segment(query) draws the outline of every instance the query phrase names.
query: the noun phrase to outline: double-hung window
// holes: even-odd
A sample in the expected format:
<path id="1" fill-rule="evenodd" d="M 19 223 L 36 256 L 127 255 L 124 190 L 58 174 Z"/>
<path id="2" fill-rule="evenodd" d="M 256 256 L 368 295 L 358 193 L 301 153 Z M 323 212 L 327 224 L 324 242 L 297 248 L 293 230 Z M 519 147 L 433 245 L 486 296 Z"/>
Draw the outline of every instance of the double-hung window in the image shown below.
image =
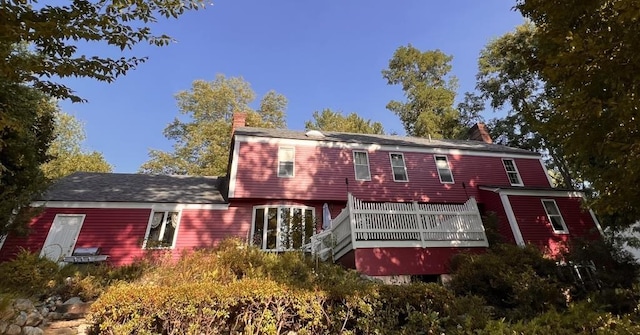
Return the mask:
<path id="1" fill-rule="evenodd" d="M 294 175 L 295 148 L 291 147 L 279 147 L 278 152 L 278 169 L 277 173 L 278 177 L 293 177 Z"/>
<path id="2" fill-rule="evenodd" d="M 366 151 L 354 151 L 353 154 L 354 161 L 355 177 L 356 180 L 366 181 L 370 181 L 371 179 L 369 163 L 368 154 Z"/>
<path id="3" fill-rule="evenodd" d="M 299 206 L 281 206 L 276 205 L 272 206 L 254 206 L 253 213 L 252 238 L 251 243 L 259 247 L 264 250 L 273 251 L 300 250 L 304 245 L 309 244 L 311 236 L 315 233 L 315 211 L 313 207 Z"/>
<path id="4" fill-rule="evenodd" d="M 143 248 L 174 248 L 177 235 L 176 233 L 179 221 L 179 212 L 175 211 L 153 211 L 148 226 Z"/>
<path id="5" fill-rule="evenodd" d="M 403 153 L 391 153 L 390 156 L 392 170 L 394 181 L 399 182 L 397 181 L 404 182 L 408 181 L 408 177 L 405 163 Z"/>
<path id="6" fill-rule="evenodd" d="M 510 183 L 513 186 L 523 186 L 522 180 L 518 171 L 515 163 L 513 159 L 503 159 L 502 161 Z"/>
<path id="7" fill-rule="evenodd" d="M 568 233 L 568 229 L 556 203 L 554 199 L 541 199 L 542 203 L 548 218 L 555 233 L 560 233 L 564 234 Z"/>
<path id="8" fill-rule="evenodd" d="M 441 183 L 454 183 L 452 172 L 450 166 L 448 162 L 447 156 L 443 155 L 435 155 L 434 157 L 438 173 Z"/>

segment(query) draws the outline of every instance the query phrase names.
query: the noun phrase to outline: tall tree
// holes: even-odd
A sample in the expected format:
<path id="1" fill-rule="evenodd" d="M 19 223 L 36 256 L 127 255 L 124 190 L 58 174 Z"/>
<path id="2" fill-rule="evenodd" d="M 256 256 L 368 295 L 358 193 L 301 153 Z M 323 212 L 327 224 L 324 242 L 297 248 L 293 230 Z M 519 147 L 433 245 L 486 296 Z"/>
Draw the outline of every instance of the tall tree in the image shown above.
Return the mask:
<path id="1" fill-rule="evenodd" d="M 31 214 L 29 205 L 34 196 L 45 190 L 48 183 L 40 167 L 48 158 L 46 153 L 53 136 L 53 115 L 56 107 L 47 96 L 32 88 L 14 83 L 8 83 L 0 78 L 0 236 L 12 231 L 22 233 L 27 233 L 26 225 Z"/>
<path id="2" fill-rule="evenodd" d="M 390 85 L 401 85 L 407 102 L 392 101 L 387 104 L 387 109 L 398 115 L 408 135 L 420 137 L 449 138 L 458 138 L 462 132 L 467 132 L 459 125 L 459 111 L 454 107 L 455 93 L 457 86 L 457 79 L 450 74 L 452 57 L 445 54 L 439 50 L 422 52 L 411 45 L 398 47 L 389 63 L 388 69 L 382 71 L 383 76 Z"/>
<path id="3" fill-rule="evenodd" d="M 617 218 L 616 225 L 628 224 L 640 219 L 640 195 L 635 186 L 640 184 L 640 117 L 639 113 L 640 63 L 640 25 L 638 25 L 640 1 L 636 0 L 563 1 L 551 0 L 518 0 L 517 7 L 521 13 L 535 24 L 537 29 L 534 39 L 535 53 L 528 64 L 554 92 L 552 102 L 555 108 L 539 129 L 540 134 L 557 144 L 567 153 L 572 153 L 568 158 L 569 163 L 574 169 L 582 172 L 585 179 L 589 180 L 597 195 L 593 205 L 600 214 L 607 214 Z"/>
<path id="4" fill-rule="evenodd" d="M 96 151 L 87 151 L 82 149 L 82 143 L 86 138 L 82 123 L 73 116 L 60 111 L 55 114 L 55 123 L 54 134 L 55 138 L 52 142 L 47 152 L 51 159 L 40 167 L 48 179 L 57 179 L 79 171 L 90 172 L 112 172 L 112 166 L 106 161 L 101 153 Z"/>
<path id="5" fill-rule="evenodd" d="M 362 118 L 357 113 L 353 112 L 346 116 L 339 112 L 333 111 L 329 109 L 325 109 L 321 112 L 317 111 L 313 112 L 313 120 L 309 120 L 305 122 L 305 130 L 318 130 L 342 132 L 346 132 L 368 134 L 384 134 L 384 130 L 381 123 Z"/>
<path id="6" fill-rule="evenodd" d="M 479 68 L 477 88 L 481 93 L 483 98 L 488 99 L 492 108 L 507 111 L 507 115 L 502 118 L 493 119 L 490 124 L 491 135 L 497 143 L 539 152 L 544 156 L 546 165 L 553 173 L 551 174 L 557 186 L 572 188 L 580 186 L 580 175 L 568 167 L 567 158 L 560 146 L 540 134 L 539 130 L 554 111 L 555 107 L 552 102 L 554 95 L 553 89 L 545 84 L 536 71 L 528 65 L 535 52 L 534 38 L 536 30 L 532 24 L 525 24 L 516 28 L 515 32 L 510 32 L 491 42 L 482 50 L 479 59 Z"/>
<path id="7" fill-rule="evenodd" d="M 215 176 L 225 174 L 227 170 L 228 158 L 231 136 L 232 115 L 237 112 L 245 112 L 247 126 L 272 128 L 285 128 L 285 110 L 287 102 L 285 97 L 273 91 L 268 92 L 261 100 L 259 109 L 255 110 L 250 107 L 256 95 L 248 83 L 239 77 L 227 78 L 219 73 L 214 81 L 209 82 L 201 80 L 193 81 L 191 90 L 179 92 L 176 97 L 180 114 L 188 117 L 187 121 L 177 118 L 164 129 L 164 136 L 175 142 L 173 152 L 166 152 L 152 149 L 149 154 L 150 160 L 143 164 L 140 170 L 145 173 L 201 175 Z"/>
<path id="8" fill-rule="evenodd" d="M 186 11 L 200 8 L 204 5 L 204 0 L 120 0 L 75 0 L 55 5 L 47 4 L 41 5 L 35 0 L 6 0 L 0 7 L 0 49 L 0 76 L 9 82 L 30 84 L 53 97 L 81 101 L 70 88 L 51 80 L 51 78 L 78 77 L 86 77 L 109 82 L 124 74 L 146 60 L 144 57 L 117 58 L 103 57 L 96 55 L 91 56 L 78 53 L 77 41 L 100 43 L 122 50 L 130 49 L 138 43 L 145 42 L 160 46 L 167 45 L 171 39 L 168 35 L 154 33 L 150 27 L 159 17 L 176 18 Z M 28 43 L 32 53 L 23 53 L 15 52 L 15 44 Z"/>

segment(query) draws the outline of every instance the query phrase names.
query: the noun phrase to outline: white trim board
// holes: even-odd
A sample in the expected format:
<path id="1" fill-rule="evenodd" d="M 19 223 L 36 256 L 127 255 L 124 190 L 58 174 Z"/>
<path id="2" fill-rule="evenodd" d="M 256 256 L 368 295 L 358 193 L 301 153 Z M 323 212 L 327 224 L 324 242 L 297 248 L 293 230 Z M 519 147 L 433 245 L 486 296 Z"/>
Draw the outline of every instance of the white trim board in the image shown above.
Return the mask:
<path id="1" fill-rule="evenodd" d="M 493 192 L 502 195 L 533 196 L 558 197 L 583 198 L 583 192 L 578 191 L 556 190 L 543 190 L 525 189 L 527 188 L 519 189 L 505 189 L 498 187 L 492 187 L 480 186 L 479 189 L 481 190 Z"/>
<path id="2" fill-rule="evenodd" d="M 37 201 L 31 203 L 31 207 L 62 208 L 90 208 L 113 209 L 142 209 L 165 210 L 187 210 L 191 209 L 214 210 L 225 210 L 229 208 L 229 204 L 191 204 L 169 203 L 149 203 L 127 202 L 81 202 L 59 201 Z"/>

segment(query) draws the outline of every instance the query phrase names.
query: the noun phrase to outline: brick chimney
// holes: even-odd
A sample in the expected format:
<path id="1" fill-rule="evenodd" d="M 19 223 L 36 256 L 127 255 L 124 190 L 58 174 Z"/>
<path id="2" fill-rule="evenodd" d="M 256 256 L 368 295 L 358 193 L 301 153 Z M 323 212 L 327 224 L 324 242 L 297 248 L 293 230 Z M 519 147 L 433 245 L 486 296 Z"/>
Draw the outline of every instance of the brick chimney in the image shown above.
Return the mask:
<path id="1" fill-rule="evenodd" d="M 237 128 L 246 126 L 246 121 L 247 113 L 245 112 L 235 112 L 233 113 L 232 126 L 232 134 L 234 133 Z"/>
<path id="2" fill-rule="evenodd" d="M 470 130 L 469 128 L 468 135 L 470 140 L 481 141 L 489 144 L 493 143 L 492 139 L 485 124 L 483 123 L 476 123 Z"/>

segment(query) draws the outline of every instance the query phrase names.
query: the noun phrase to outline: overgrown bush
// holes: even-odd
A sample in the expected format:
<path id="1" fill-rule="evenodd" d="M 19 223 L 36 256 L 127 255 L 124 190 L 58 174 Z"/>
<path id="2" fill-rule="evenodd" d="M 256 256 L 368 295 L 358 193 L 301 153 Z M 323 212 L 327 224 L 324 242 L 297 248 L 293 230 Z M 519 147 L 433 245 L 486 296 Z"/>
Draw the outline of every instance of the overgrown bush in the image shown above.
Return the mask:
<path id="1" fill-rule="evenodd" d="M 21 250 L 14 260 L 8 262 L 0 263 L 0 272 L 3 278 L 0 282 L 0 293 L 7 293 L 30 297 L 43 295 L 48 293 L 58 285 L 60 269 L 57 263 L 25 250 Z"/>
<path id="2" fill-rule="evenodd" d="M 533 317 L 552 308 L 563 309 L 566 304 L 566 298 L 563 294 L 564 286 L 558 279 L 555 262 L 545 258 L 536 246 L 529 246 L 522 248 L 507 244 L 502 244 L 482 255 L 466 254 L 460 254 L 452 259 L 452 279 L 448 286 L 458 295 L 469 295 L 481 297 L 491 306 L 495 308 L 496 317 L 505 317 L 511 320 Z"/>

